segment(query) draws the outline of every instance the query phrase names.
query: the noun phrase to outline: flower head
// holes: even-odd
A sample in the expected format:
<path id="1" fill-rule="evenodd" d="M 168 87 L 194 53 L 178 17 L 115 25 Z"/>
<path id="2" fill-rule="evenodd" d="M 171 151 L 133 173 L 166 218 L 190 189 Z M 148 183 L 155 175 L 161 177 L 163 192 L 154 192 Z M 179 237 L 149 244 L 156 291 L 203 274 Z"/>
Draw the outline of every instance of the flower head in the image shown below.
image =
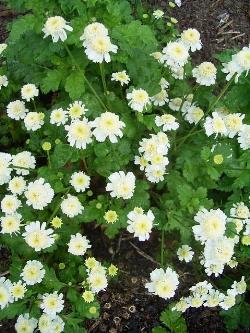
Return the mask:
<path id="1" fill-rule="evenodd" d="M 58 42 L 58 40 L 64 41 L 68 38 L 67 37 L 66 31 L 73 31 L 73 28 L 67 24 L 67 23 L 63 17 L 59 16 L 55 16 L 53 17 L 49 17 L 46 22 L 43 29 L 41 30 L 45 33 L 44 38 L 51 36 L 53 42 Z"/>

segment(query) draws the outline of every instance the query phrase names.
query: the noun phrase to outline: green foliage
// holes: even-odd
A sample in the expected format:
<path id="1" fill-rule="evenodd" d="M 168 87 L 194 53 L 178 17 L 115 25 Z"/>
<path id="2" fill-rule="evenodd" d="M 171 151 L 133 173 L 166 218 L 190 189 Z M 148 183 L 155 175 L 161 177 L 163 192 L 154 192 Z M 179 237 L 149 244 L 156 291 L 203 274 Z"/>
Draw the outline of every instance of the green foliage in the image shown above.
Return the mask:
<path id="1" fill-rule="evenodd" d="M 168 309 L 167 309 L 161 313 L 160 319 L 162 323 L 168 329 L 162 328 L 164 327 L 158 326 L 153 329 L 153 333 L 164 333 L 168 332 L 179 333 L 184 333 L 188 332 L 185 320 L 182 316 L 180 312 L 174 311 L 173 312 L 170 308 Z"/>

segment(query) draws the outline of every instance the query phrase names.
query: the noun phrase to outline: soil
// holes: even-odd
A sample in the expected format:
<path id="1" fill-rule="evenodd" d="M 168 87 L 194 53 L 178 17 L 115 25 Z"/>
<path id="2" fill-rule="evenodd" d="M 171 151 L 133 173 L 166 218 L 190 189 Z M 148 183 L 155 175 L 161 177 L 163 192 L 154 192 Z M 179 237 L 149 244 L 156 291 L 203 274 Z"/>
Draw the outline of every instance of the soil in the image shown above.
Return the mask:
<path id="1" fill-rule="evenodd" d="M 233 48 L 241 48 L 248 45 L 250 41 L 250 0 L 182 0 L 182 5 L 180 8 L 176 7 L 170 14 L 177 19 L 180 31 L 189 28 L 196 28 L 201 34 L 201 38 L 203 45 L 202 51 L 196 52 L 194 60 L 198 62 L 211 60 L 212 56 L 217 53 L 226 49 Z M 154 9 L 161 7 L 164 10 L 168 1 L 150 0 L 142 2 Z"/>
<path id="2" fill-rule="evenodd" d="M 146 292 L 144 285 L 151 271 L 156 268 L 157 264 L 154 259 L 158 250 L 159 243 L 157 234 L 154 235 L 150 242 L 139 242 L 130 238 L 128 234 L 124 233 L 114 240 L 108 240 L 98 228 L 94 229 L 90 226 L 87 234 L 96 252 L 94 254 L 98 259 L 111 261 L 119 267 L 120 275 L 118 280 L 112 283 L 106 291 L 100 294 L 101 312 L 100 318 L 93 320 L 88 320 L 85 324 L 87 331 L 91 333 L 113 333 L 124 332 L 137 333 L 142 332 L 147 333 L 151 332 L 153 327 L 159 324 L 159 315 L 169 303 Z M 174 10 L 172 15 L 178 19 L 180 30 L 191 27 L 196 28 L 200 31 L 204 47 L 196 57 L 196 61 L 210 60 L 213 54 L 227 48 L 248 46 L 250 35 L 250 0 L 183 0 L 182 7 Z M 217 309 L 189 309 L 185 315 L 189 333 L 222 333 L 226 331 Z M 0 42 L 5 42 L 7 35 L 6 24 L 14 18 L 15 14 L 7 10 L 0 3 Z M 9 257 L 6 249 L 0 247 L 0 259 L 2 272 L 7 270 Z M 14 333 L 14 322 L 5 320 L 0 325 L 0 333 Z M 161 7 L 166 8 L 166 1 L 156 1 L 150 0 L 143 3 L 155 9 Z M 182 291 L 193 282 L 192 272 L 184 278 Z M 237 333 L 246 333 L 250 330 L 238 330 Z"/>

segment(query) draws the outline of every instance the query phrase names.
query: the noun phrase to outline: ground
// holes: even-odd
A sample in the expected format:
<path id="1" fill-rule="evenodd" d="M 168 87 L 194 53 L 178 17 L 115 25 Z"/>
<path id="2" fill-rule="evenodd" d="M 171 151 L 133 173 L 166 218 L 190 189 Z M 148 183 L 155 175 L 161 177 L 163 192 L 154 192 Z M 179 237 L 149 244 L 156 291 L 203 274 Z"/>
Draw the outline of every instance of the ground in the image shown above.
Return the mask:
<path id="1" fill-rule="evenodd" d="M 86 325 L 88 332 L 97 333 L 105 332 L 114 333 L 122 332 L 137 333 L 142 332 L 147 333 L 151 332 L 153 327 L 159 323 L 159 314 L 166 307 L 167 302 L 148 294 L 144 287 L 145 282 L 152 270 L 156 268 L 157 264 L 154 260 L 159 242 L 157 233 L 150 242 L 138 242 L 131 238 L 125 233 L 113 241 L 108 240 L 99 229 L 94 229 L 91 225 L 87 235 L 93 244 L 93 248 L 98 259 L 112 261 L 118 266 L 121 273 L 117 282 L 113 282 L 107 290 L 100 295 L 100 299 L 102 311 L 99 319 L 87 321 Z M 181 8 L 174 10 L 173 15 L 179 20 L 180 29 L 192 27 L 198 29 L 201 33 L 204 48 L 198 54 L 195 60 L 200 61 L 211 60 L 212 54 L 231 47 L 241 47 L 249 44 L 250 30 L 250 0 L 184 0 Z M 226 331 L 216 309 L 194 309 L 188 311 L 185 315 L 188 327 L 189 333 L 222 333 Z M 0 43 L 5 40 L 7 36 L 6 24 L 16 15 L 0 5 Z M 0 251 L 1 272 L 5 271 L 8 263 L 8 253 L 3 247 Z M 0 333 L 14 333 L 12 321 L 4 321 L 0 326 Z M 166 1 L 154 1 L 150 0 L 143 3 L 154 9 L 166 7 Z M 186 279 L 188 285 L 192 279 L 192 273 Z M 238 333 L 248 332 L 248 330 L 237 330 Z"/>

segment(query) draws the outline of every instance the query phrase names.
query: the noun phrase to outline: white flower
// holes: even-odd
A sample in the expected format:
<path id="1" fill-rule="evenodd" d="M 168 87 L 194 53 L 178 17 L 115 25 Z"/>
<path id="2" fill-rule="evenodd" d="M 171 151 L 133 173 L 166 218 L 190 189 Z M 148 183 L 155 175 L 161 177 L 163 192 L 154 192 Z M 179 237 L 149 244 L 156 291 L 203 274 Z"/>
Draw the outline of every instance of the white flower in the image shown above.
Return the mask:
<path id="1" fill-rule="evenodd" d="M 135 157 L 134 161 L 135 165 L 140 165 L 140 170 L 143 171 L 144 171 L 147 165 L 148 165 L 148 161 L 143 157 L 145 156 L 135 156 Z"/>
<path id="2" fill-rule="evenodd" d="M 170 268 L 168 267 L 165 271 L 161 268 L 162 269 L 156 269 L 152 272 L 150 274 L 150 278 L 151 282 L 147 283 L 146 283 L 145 287 L 149 290 L 148 291 L 165 299 L 168 299 L 174 296 L 176 290 L 179 284 L 178 276 L 177 273 Z"/>
<path id="3" fill-rule="evenodd" d="M 7 306 L 14 301 L 14 300 L 11 294 L 12 283 L 7 279 L 4 277 L 0 277 L 0 308 L 3 309 Z"/>
<path id="4" fill-rule="evenodd" d="M 30 131 L 35 131 L 41 128 L 44 123 L 44 113 L 33 112 L 29 112 L 25 117 L 24 120 L 24 124 L 27 130 Z"/>
<path id="5" fill-rule="evenodd" d="M 3 213 L 7 214 L 11 214 L 15 213 L 17 209 L 21 206 L 21 201 L 17 199 L 18 198 L 14 195 L 5 195 L 2 200 L 1 203 L 1 209 Z"/>
<path id="6" fill-rule="evenodd" d="M 46 229 L 46 223 L 41 223 L 38 221 L 34 222 L 32 222 L 29 224 L 25 226 L 25 231 L 22 235 L 24 238 L 27 244 L 31 247 L 37 252 L 47 248 L 54 244 L 55 240 L 53 232 L 53 229 L 49 228 L 50 229 Z"/>
<path id="7" fill-rule="evenodd" d="M 174 0 L 175 4 L 179 7 L 181 6 L 182 2 L 181 0 Z"/>
<path id="8" fill-rule="evenodd" d="M 236 295 L 240 295 L 245 293 L 247 288 L 247 285 L 245 281 L 245 277 L 243 275 L 241 279 L 239 282 L 235 281 L 234 282 L 231 287 L 232 294 L 236 296 Z"/>
<path id="9" fill-rule="evenodd" d="M 67 122 L 68 118 L 67 112 L 65 111 L 61 108 L 60 108 L 52 111 L 50 115 L 50 122 L 51 124 L 55 124 L 57 126 L 63 125 Z"/>
<path id="10" fill-rule="evenodd" d="M 0 185 L 2 185 L 9 182 L 11 178 L 11 168 L 9 167 L 12 159 L 12 157 L 10 154 L 6 153 L 4 153 L 0 152 Z"/>
<path id="11" fill-rule="evenodd" d="M 6 234 L 10 234 L 10 235 L 18 233 L 20 230 L 20 226 L 22 217 L 20 214 L 14 213 L 16 214 L 2 216 L 0 219 L 1 223 L 1 229 L 2 227 L 1 233 Z"/>
<path id="12" fill-rule="evenodd" d="M 8 79 L 6 75 L 0 75 L 0 91 L 2 87 L 7 87 L 8 85 Z"/>
<path id="13" fill-rule="evenodd" d="M 27 84 L 22 87 L 21 92 L 22 99 L 23 99 L 29 102 L 29 101 L 34 99 L 34 97 L 37 97 L 39 93 L 39 91 L 35 85 L 36 84 Z"/>
<path id="14" fill-rule="evenodd" d="M 67 110 L 70 118 L 73 119 L 77 119 L 81 118 L 81 116 L 85 115 L 85 114 L 88 110 L 85 105 L 82 101 L 74 101 L 74 102 L 70 104 Z"/>
<path id="15" fill-rule="evenodd" d="M 207 296 L 206 303 L 205 301 L 204 306 L 211 307 L 215 307 L 219 305 L 223 300 L 224 298 L 224 294 L 223 294 L 218 290 L 210 290 L 208 295 Z"/>
<path id="16" fill-rule="evenodd" d="M 28 110 L 27 108 L 26 110 L 25 104 L 23 101 L 17 100 L 16 101 L 10 102 L 7 106 L 7 115 L 12 119 L 17 120 L 24 119 Z"/>
<path id="17" fill-rule="evenodd" d="M 128 75 L 124 69 L 123 71 L 117 72 L 112 73 L 111 80 L 111 81 L 115 81 L 120 82 L 121 86 L 126 85 L 129 83 L 130 79 Z"/>
<path id="18" fill-rule="evenodd" d="M 208 211 L 207 209 L 203 208 L 195 215 L 194 220 L 200 224 L 193 227 L 192 227 L 195 238 L 195 239 L 200 241 L 204 243 L 206 241 L 210 239 L 210 240 L 214 240 L 223 236 L 226 229 L 226 224 L 227 216 L 219 209 L 215 209 L 217 210 L 212 209 Z"/>
<path id="19" fill-rule="evenodd" d="M 144 241 L 149 239 L 151 231 L 152 231 L 154 218 L 155 218 L 151 210 L 148 211 L 147 214 L 143 213 L 139 213 L 135 210 L 132 211 L 127 214 L 128 220 L 127 222 L 128 224 L 127 228 L 128 232 L 133 233 L 134 237 L 138 237 L 140 241 Z"/>
<path id="20" fill-rule="evenodd" d="M 177 251 L 177 255 L 180 261 L 184 261 L 188 263 L 189 262 L 192 260 L 194 253 L 195 252 L 193 252 L 191 247 L 187 245 L 182 245 Z"/>
<path id="21" fill-rule="evenodd" d="M 88 248 L 91 248 L 91 244 L 90 246 L 89 241 L 85 236 L 83 236 L 79 233 L 75 234 L 77 235 L 71 235 L 71 238 L 69 243 L 68 244 L 68 252 L 74 255 L 78 255 L 83 256 L 86 252 Z"/>
<path id="22" fill-rule="evenodd" d="M 95 22 L 90 24 L 85 27 L 84 32 L 80 38 L 80 40 L 86 41 L 85 40 L 89 41 L 99 36 L 108 36 L 108 30 L 103 24 L 98 22 Z"/>
<path id="23" fill-rule="evenodd" d="M 204 301 L 205 300 L 201 297 L 196 295 L 193 295 L 189 297 L 188 300 L 190 307 L 197 308 L 201 307 L 203 305 Z"/>
<path id="24" fill-rule="evenodd" d="M 225 116 L 224 119 L 225 125 L 227 129 L 227 135 L 229 138 L 233 138 L 234 137 L 238 134 L 242 127 L 243 126 L 242 121 L 244 119 L 245 115 L 238 113 L 233 113 Z"/>
<path id="25" fill-rule="evenodd" d="M 164 59 L 166 63 L 169 67 L 177 67 L 175 66 L 181 67 L 185 65 L 187 63 L 189 55 L 188 50 L 185 45 L 181 42 L 179 41 L 175 41 L 177 42 L 169 42 L 166 47 L 163 48 Z"/>
<path id="26" fill-rule="evenodd" d="M 228 81 L 230 81 L 233 76 L 235 75 L 235 81 L 237 84 L 240 74 L 241 76 L 242 71 L 240 66 L 234 61 L 231 61 L 227 63 L 223 63 L 224 68 L 223 66 L 222 72 L 226 73 L 227 74 L 226 79 Z"/>
<path id="27" fill-rule="evenodd" d="M 33 333 L 37 326 L 37 319 L 33 318 L 30 318 L 28 313 L 23 314 L 25 315 L 19 315 L 19 316 L 15 325 L 15 329 L 17 333 Z"/>
<path id="28" fill-rule="evenodd" d="M 61 292 L 59 295 L 57 291 L 52 292 L 54 293 L 46 293 L 43 295 L 42 296 L 42 300 L 40 306 L 40 307 L 43 311 L 43 312 L 47 314 L 53 318 L 55 317 L 57 313 L 59 313 L 63 310 L 64 306 L 63 294 Z"/>
<path id="29" fill-rule="evenodd" d="M 39 329 L 41 333 L 59 333 L 63 332 L 64 326 L 65 325 L 63 321 L 60 317 L 56 315 L 52 317 L 49 315 L 45 313 L 43 313 L 39 319 L 38 326 Z"/>
<path id="30" fill-rule="evenodd" d="M 48 333 L 52 331 L 53 333 L 52 328 L 52 322 L 53 318 L 50 318 L 52 317 L 46 314 L 44 312 L 39 319 L 38 324 L 38 328 L 40 332 L 41 333 Z"/>
<path id="31" fill-rule="evenodd" d="M 242 202 L 238 202 L 240 203 L 233 204 L 233 206 L 230 210 L 230 216 L 233 217 L 243 219 L 243 220 L 248 219 L 250 218 L 250 213 L 249 208 Z"/>
<path id="32" fill-rule="evenodd" d="M 112 143 L 116 143 L 118 142 L 117 137 L 121 137 L 123 136 L 122 129 L 125 127 L 125 123 L 119 120 L 119 116 L 113 113 L 109 112 L 105 112 L 101 114 L 101 116 L 96 118 L 95 120 L 91 122 L 91 126 L 95 128 L 93 131 L 93 135 L 95 136 L 96 140 L 100 142 L 104 142 L 106 140 L 107 136 Z"/>
<path id="33" fill-rule="evenodd" d="M 7 48 L 7 44 L 3 43 L 1 43 L 0 46 L 0 55 L 1 55 L 3 51 Z"/>
<path id="34" fill-rule="evenodd" d="M 210 136 L 214 134 L 217 136 L 218 134 L 225 135 L 227 134 L 227 129 L 223 118 L 217 112 L 213 112 L 211 118 L 210 116 L 206 117 L 204 125 L 205 131 L 207 136 Z"/>
<path id="35" fill-rule="evenodd" d="M 168 88 L 170 84 L 169 83 L 166 79 L 162 77 L 159 83 L 161 87 L 161 89 L 167 89 Z"/>
<path id="36" fill-rule="evenodd" d="M 215 84 L 216 78 L 217 69 L 216 68 L 211 62 L 204 62 L 199 65 L 192 70 L 193 77 L 196 78 L 196 82 L 200 84 L 201 85 L 209 86 Z"/>
<path id="37" fill-rule="evenodd" d="M 195 29 L 190 28 L 186 30 L 184 30 L 181 34 L 181 40 L 185 46 L 189 49 L 190 48 L 192 52 L 199 50 L 202 48 L 202 44 L 200 38 L 200 33 Z"/>
<path id="38" fill-rule="evenodd" d="M 155 123 L 158 127 L 163 126 L 163 131 L 176 130 L 179 126 L 178 122 L 177 122 L 175 117 L 170 114 L 165 114 L 161 116 L 156 116 L 155 121 Z"/>
<path id="39" fill-rule="evenodd" d="M 35 209 L 41 210 L 49 204 L 52 200 L 54 196 L 54 191 L 51 187 L 49 183 L 45 183 L 45 179 L 41 178 L 40 178 L 32 182 L 30 182 L 27 187 L 27 189 L 24 193 L 24 194 L 26 198 L 27 199 L 26 204 L 33 207 Z"/>
<path id="40" fill-rule="evenodd" d="M 215 240 L 211 239 L 207 240 L 205 244 L 204 252 L 205 262 L 205 267 L 207 267 L 211 265 L 211 264 L 216 265 L 224 265 L 230 261 L 234 253 L 234 240 L 230 238 L 224 237 L 220 237 L 222 238 L 216 238 Z"/>
<path id="41" fill-rule="evenodd" d="M 168 105 L 171 110 L 174 111 L 179 111 L 180 108 L 182 104 L 182 99 L 178 97 L 177 97 L 175 98 L 174 98 L 170 100 Z"/>
<path id="42" fill-rule="evenodd" d="M 45 271 L 43 266 L 40 261 L 34 260 L 29 260 L 24 267 L 21 274 L 22 279 L 24 280 L 27 285 L 33 285 L 39 283 L 43 280 L 43 278 L 45 275 Z"/>
<path id="43" fill-rule="evenodd" d="M 172 76 L 176 79 L 179 80 L 183 80 L 184 78 L 184 67 L 180 66 L 174 66 L 170 68 Z"/>
<path id="44" fill-rule="evenodd" d="M 186 296 L 186 298 L 182 297 L 175 305 L 172 309 L 172 311 L 175 311 L 184 312 L 190 307 L 189 300 Z"/>
<path id="45" fill-rule="evenodd" d="M 162 89 L 161 92 L 155 95 L 150 98 L 153 102 L 154 105 L 157 106 L 162 106 L 166 104 L 169 100 L 168 98 L 168 94 L 166 90 Z"/>
<path id="46" fill-rule="evenodd" d="M 70 218 L 72 218 L 82 213 L 84 209 L 84 208 L 79 200 L 76 196 L 73 196 L 69 194 L 68 193 L 67 198 L 63 199 L 62 203 L 61 204 L 61 208 L 62 212 Z"/>
<path id="47" fill-rule="evenodd" d="M 242 125 L 241 129 L 238 134 L 238 142 L 243 150 L 246 150 L 250 148 L 250 125 Z"/>
<path id="48" fill-rule="evenodd" d="M 226 79 L 228 82 L 235 74 L 235 82 L 237 83 L 240 76 L 245 71 L 247 76 L 250 69 L 250 46 L 246 47 L 245 47 L 240 51 L 232 56 L 232 60 L 231 61 L 227 63 L 223 63 L 224 69 L 223 67 L 222 71 L 227 74 Z"/>
<path id="49" fill-rule="evenodd" d="M 13 283 L 11 288 L 10 290 L 13 298 L 15 302 L 16 301 L 23 298 L 25 294 L 26 290 L 27 292 L 26 285 L 27 284 L 23 284 L 22 281 L 18 281 L 18 282 Z"/>
<path id="50" fill-rule="evenodd" d="M 237 297 L 230 291 L 232 290 L 228 290 L 227 293 L 227 295 L 224 295 L 224 297 L 221 303 L 219 304 L 222 309 L 227 310 L 235 305 L 236 301 L 235 297 Z"/>
<path id="51" fill-rule="evenodd" d="M 17 176 L 15 177 L 14 177 L 9 181 L 9 185 L 8 190 L 9 190 L 13 193 L 11 194 L 19 195 L 23 193 L 26 187 L 26 183 L 25 179 L 21 176 Z"/>
<path id="52" fill-rule="evenodd" d="M 146 176 L 149 181 L 153 183 L 157 183 L 164 180 L 164 174 L 166 173 L 166 169 L 164 165 L 148 165 L 145 169 Z"/>
<path id="53" fill-rule="evenodd" d="M 98 35 L 92 39 L 83 41 L 83 45 L 85 48 L 85 52 L 89 60 L 90 60 L 96 63 L 109 62 L 111 61 L 110 52 L 115 53 L 117 53 L 118 48 L 116 45 L 112 44 L 109 36 Z"/>
<path id="54" fill-rule="evenodd" d="M 192 294 L 203 298 L 204 299 L 206 298 L 208 293 L 212 290 L 212 286 L 211 283 L 210 283 L 205 280 L 206 281 L 199 282 L 193 286 L 188 289 L 192 292 Z"/>
<path id="55" fill-rule="evenodd" d="M 221 274 L 223 273 L 224 268 L 224 264 L 218 264 L 220 263 L 212 264 L 214 263 L 209 264 L 205 263 L 206 264 L 205 269 L 206 274 L 209 276 L 212 276 L 210 275 L 214 274 L 216 278 L 217 277 Z"/>
<path id="56" fill-rule="evenodd" d="M 89 189 L 90 183 L 90 177 L 88 176 L 83 172 L 74 172 L 71 177 L 70 182 L 70 183 L 74 188 L 76 191 L 77 192 L 84 192 L 88 187 Z"/>
<path id="57" fill-rule="evenodd" d="M 65 324 L 62 319 L 58 316 L 57 316 L 53 318 L 52 325 L 52 332 L 59 333 L 63 332 Z"/>
<path id="58" fill-rule="evenodd" d="M 51 36 L 53 42 L 58 42 L 58 40 L 64 41 L 67 39 L 67 35 L 65 30 L 69 31 L 73 31 L 73 28 L 67 24 L 67 23 L 63 17 L 59 16 L 55 16 L 53 17 L 49 17 L 46 22 L 43 29 L 41 30 L 45 33 L 44 38 Z"/>
<path id="59" fill-rule="evenodd" d="M 123 171 L 119 171 L 119 172 L 112 173 L 108 178 L 110 182 L 108 183 L 106 187 L 106 191 L 110 191 L 111 193 L 110 192 L 111 197 L 121 198 L 126 199 L 130 199 L 133 195 L 135 187 L 135 177 L 133 173 L 129 171 L 126 175 Z"/>
<path id="60" fill-rule="evenodd" d="M 90 286 L 90 288 L 93 293 L 97 293 L 101 291 L 101 290 L 105 290 L 108 284 L 107 278 L 106 275 L 106 269 L 99 264 L 97 266 L 90 270 L 87 280 Z"/>
<path id="61" fill-rule="evenodd" d="M 126 96 L 129 101 L 128 104 L 132 109 L 139 112 L 143 112 L 143 110 L 149 103 L 150 105 L 150 98 L 147 92 L 144 90 L 140 88 L 141 89 L 133 89 L 132 92 L 127 94 L 127 96 Z"/>
<path id="62" fill-rule="evenodd" d="M 204 115 L 204 111 L 199 107 L 198 107 L 194 104 L 189 107 L 185 108 L 182 108 L 182 110 L 181 110 L 184 114 L 184 119 L 187 121 L 191 124 L 196 124 L 202 119 Z M 185 104 L 184 102 L 183 107 L 184 107 L 184 103 Z"/>
<path id="63" fill-rule="evenodd" d="M 17 154 L 12 157 L 13 158 L 12 163 L 14 167 L 21 167 L 19 168 L 14 168 L 17 174 L 22 175 L 24 176 L 29 174 L 29 170 L 27 169 L 34 169 L 36 164 L 36 161 L 34 157 L 31 153 L 27 151 L 24 151 Z"/>
<path id="64" fill-rule="evenodd" d="M 79 149 L 85 149 L 87 144 L 91 142 L 92 142 L 92 140 L 91 136 L 92 136 L 90 123 L 88 121 L 85 117 L 81 120 L 75 120 L 69 125 L 65 126 L 65 128 L 68 132 L 67 135 L 70 146 L 74 146 Z"/>
<path id="65" fill-rule="evenodd" d="M 164 12 L 162 10 L 158 9 L 153 12 L 153 16 L 157 19 L 159 19 L 163 17 L 164 16 Z"/>
<path id="66" fill-rule="evenodd" d="M 159 52 L 154 52 L 149 55 L 151 56 L 161 64 L 165 63 L 164 62 L 164 57 L 163 53 Z"/>

